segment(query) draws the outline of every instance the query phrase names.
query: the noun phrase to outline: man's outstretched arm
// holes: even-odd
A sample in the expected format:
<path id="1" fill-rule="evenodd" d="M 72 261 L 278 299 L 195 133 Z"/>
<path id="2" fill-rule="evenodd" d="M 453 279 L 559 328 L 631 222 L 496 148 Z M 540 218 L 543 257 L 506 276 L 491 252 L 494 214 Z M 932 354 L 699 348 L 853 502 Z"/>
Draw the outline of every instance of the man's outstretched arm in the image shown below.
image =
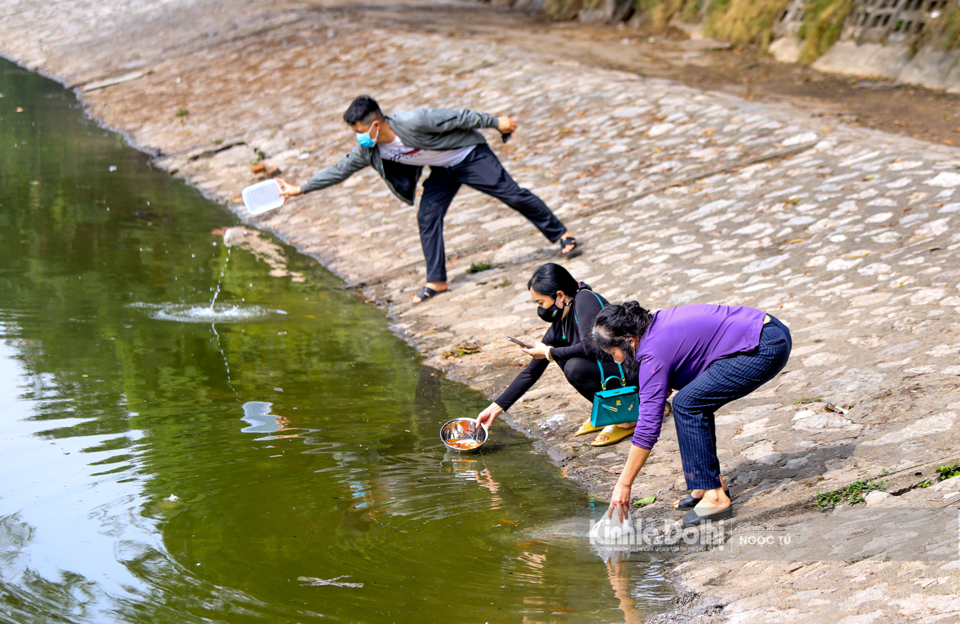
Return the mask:
<path id="1" fill-rule="evenodd" d="M 370 165 L 364 157 L 361 147 L 357 146 L 348 154 L 343 157 L 335 164 L 327 167 L 313 176 L 302 186 L 293 185 L 279 179 L 280 188 L 280 195 L 286 199 L 290 197 L 326 188 L 341 183 L 355 173 Z"/>
<path id="2" fill-rule="evenodd" d="M 425 130 L 437 133 L 447 132 L 457 129 L 479 129 L 494 128 L 503 133 L 512 132 L 516 127 L 516 122 L 505 116 L 495 116 L 485 113 L 476 112 L 468 109 L 432 109 L 425 117 L 428 126 Z"/>

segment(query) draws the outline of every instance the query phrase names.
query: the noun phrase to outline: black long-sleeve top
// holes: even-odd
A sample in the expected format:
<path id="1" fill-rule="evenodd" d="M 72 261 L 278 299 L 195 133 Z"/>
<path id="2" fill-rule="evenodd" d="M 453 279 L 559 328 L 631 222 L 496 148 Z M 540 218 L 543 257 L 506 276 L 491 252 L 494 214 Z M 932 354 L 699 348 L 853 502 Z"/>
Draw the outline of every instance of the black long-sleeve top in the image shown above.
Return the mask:
<path id="1" fill-rule="evenodd" d="M 596 354 L 589 341 L 589 336 L 596 318 L 602 308 L 608 304 L 607 300 L 594 293 L 587 284 L 581 284 L 581 289 L 574 298 L 566 317 L 554 322 L 547 331 L 542 340 L 544 344 L 552 347 L 551 356 L 562 368 L 565 361 L 571 358 L 596 359 Z M 549 359 L 533 359 L 494 402 L 506 411 L 530 389 L 539 379 L 549 364 Z"/>

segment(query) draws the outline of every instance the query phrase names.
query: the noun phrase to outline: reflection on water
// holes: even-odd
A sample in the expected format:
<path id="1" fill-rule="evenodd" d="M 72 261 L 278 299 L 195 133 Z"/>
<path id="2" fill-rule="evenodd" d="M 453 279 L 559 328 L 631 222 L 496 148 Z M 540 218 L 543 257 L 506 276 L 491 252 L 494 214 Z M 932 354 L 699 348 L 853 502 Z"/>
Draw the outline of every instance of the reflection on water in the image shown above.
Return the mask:
<path id="1" fill-rule="evenodd" d="M 245 433 L 268 434 L 275 433 L 279 434 L 255 438 L 259 441 L 299 437 L 297 433 L 280 434 L 282 432 L 291 431 L 290 422 L 288 418 L 270 413 L 271 403 L 256 401 L 250 401 L 243 404 L 243 415 L 242 420 L 249 424 L 240 431 Z"/>
<path id="2" fill-rule="evenodd" d="M 390 333 L 382 313 L 353 298 L 313 262 L 261 234 L 236 226 L 233 218 L 180 183 L 150 169 L 120 138 L 83 119 L 73 96 L 44 79 L 3 62 L 0 69 L 0 289 L 0 483 L 0 622 L 451 622 L 615 622 L 660 609 L 671 597 L 661 578 L 662 563 L 645 559 L 611 564 L 594 555 L 578 556 L 591 501 L 529 449 L 529 442 L 501 427 L 479 455 L 446 454 L 437 434 L 441 422 L 478 412 L 486 403 L 478 393 L 444 380 Z M 298 581 L 302 578 L 363 583 L 362 587 Z M 468 611 L 450 599 L 453 591 L 471 598 Z M 576 531 L 554 531 L 563 523 Z"/>
<path id="3" fill-rule="evenodd" d="M 624 614 L 625 624 L 638 624 L 643 621 L 643 612 L 637 608 L 637 600 L 631 592 L 632 575 L 628 561 L 623 553 L 613 553 L 606 558 L 607 574 L 620 608 Z"/>
<path id="4" fill-rule="evenodd" d="M 284 248 L 260 231 L 250 229 L 240 226 L 225 228 L 217 228 L 212 231 L 214 235 L 222 236 L 224 245 L 229 248 L 240 247 L 253 254 L 256 258 L 269 266 L 270 270 L 268 274 L 272 277 L 288 277 L 294 282 L 302 282 L 305 278 L 303 273 L 289 268 Z"/>
<path id="5" fill-rule="evenodd" d="M 490 491 L 489 505 L 491 510 L 498 510 L 503 504 L 503 499 L 498 496 L 500 486 L 493 478 L 492 472 L 486 465 L 483 454 L 477 454 L 465 455 L 455 451 L 447 450 L 441 465 L 457 479 L 464 481 L 475 482 L 478 486 Z M 512 525 L 517 525 L 515 521 L 507 521 Z"/>

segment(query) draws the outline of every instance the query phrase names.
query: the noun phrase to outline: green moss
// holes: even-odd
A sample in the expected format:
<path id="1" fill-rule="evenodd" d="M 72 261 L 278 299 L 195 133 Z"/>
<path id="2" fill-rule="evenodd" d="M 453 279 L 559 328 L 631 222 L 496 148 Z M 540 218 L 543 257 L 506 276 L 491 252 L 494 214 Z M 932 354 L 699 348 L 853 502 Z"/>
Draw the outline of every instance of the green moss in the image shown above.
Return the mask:
<path id="1" fill-rule="evenodd" d="M 789 6 L 790 0 L 715 0 L 710 5 L 704 29 L 705 35 L 718 39 L 729 41 L 734 47 L 757 43 L 765 47 L 773 39 L 773 26 L 778 17 Z"/>
<path id="2" fill-rule="evenodd" d="M 635 8 L 645 22 L 655 27 L 665 27 L 675 18 L 688 23 L 704 20 L 704 33 L 708 36 L 727 41 L 736 46 L 758 43 L 765 46 L 769 43 L 773 35 L 773 26 L 777 18 L 788 7 L 790 0 L 635 0 Z"/>
<path id="3" fill-rule="evenodd" d="M 807 64 L 811 63 L 824 54 L 836 41 L 839 37 L 845 20 L 855 4 L 855 0 L 810 0 L 805 7 L 803 21 L 798 32 L 798 36 L 803 42 L 799 58 L 799 62 Z"/>
<path id="4" fill-rule="evenodd" d="M 685 22 L 696 22 L 705 5 L 705 0 L 636 0 L 635 7 L 637 12 L 641 14 L 645 20 L 655 27 L 662 28 L 666 26 L 676 17 Z"/>
<path id="5" fill-rule="evenodd" d="M 494 268 L 494 266 L 490 264 L 481 262 L 482 263 L 472 263 L 470 267 L 465 271 L 469 274 L 477 273 L 488 270 Z"/>
<path id="6" fill-rule="evenodd" d="M 814 500 L 814 504 L 819 510 L 824 511 L 831 509 L 845 502 L 851 505 L 862 503 L 866 495 L 872 491 L 884 491 L 886 486 L 885 482 L 877 482 L 871 479 L 856 482 L 837 490 L 826 492 L 822 491 L 818 491 Z"/>

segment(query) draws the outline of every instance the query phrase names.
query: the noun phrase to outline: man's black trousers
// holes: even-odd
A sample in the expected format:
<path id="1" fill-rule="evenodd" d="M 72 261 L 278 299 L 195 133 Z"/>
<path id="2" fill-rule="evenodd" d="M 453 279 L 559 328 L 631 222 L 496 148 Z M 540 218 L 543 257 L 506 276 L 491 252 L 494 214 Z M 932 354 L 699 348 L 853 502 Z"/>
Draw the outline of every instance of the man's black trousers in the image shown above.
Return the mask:
<path id="1" fill-rule="evenodd" d="M 448 209 L 460 187 L 465 184 L 481 192 L 500 200 L 530 220 L 550 242 L 557 242 L 566 229 L 542 200 L 528 190 L 519 187 L 502 166 L 497 157 L 485 143 L 477 146 L 461 163 L 451 167 L 431 167 L 431 174 L 424 183 L 418 214 L 418 221 L 423 252 L 427 263 L 427 281 L 446 281 L 445 249 L 443 238 L 443 221 Z"/>

